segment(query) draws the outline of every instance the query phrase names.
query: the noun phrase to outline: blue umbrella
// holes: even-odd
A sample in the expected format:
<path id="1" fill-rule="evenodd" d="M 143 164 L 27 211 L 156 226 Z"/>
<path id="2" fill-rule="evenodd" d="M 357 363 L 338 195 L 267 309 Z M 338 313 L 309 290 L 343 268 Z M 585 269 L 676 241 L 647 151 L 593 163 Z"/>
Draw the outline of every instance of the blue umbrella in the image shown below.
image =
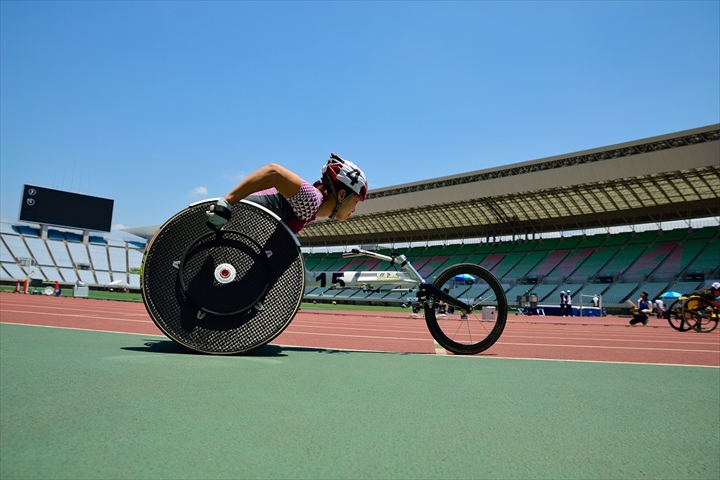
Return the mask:
<path id="1" fill-rule="evenodd" d="M 466 274 L 461 274 L 455 276 L 454 280 L 460 282 L 458 281 L 469 280 L 474 280 L 474 278 L 472 275 Z"/>
<path id="2" fill-rule="evenodd" d="M 455 282 L 464 285 L 473 284 L 475 279 L 472 275 L 466 274 L 455 275 L 454 280 Z"/>
<path id="3" fill-rule="evenodd" d="M 683 295 L 681 293 L 673 291 L 669 291 L 664 293 L 659 297 L 664 298 L 679 298 Z"/>

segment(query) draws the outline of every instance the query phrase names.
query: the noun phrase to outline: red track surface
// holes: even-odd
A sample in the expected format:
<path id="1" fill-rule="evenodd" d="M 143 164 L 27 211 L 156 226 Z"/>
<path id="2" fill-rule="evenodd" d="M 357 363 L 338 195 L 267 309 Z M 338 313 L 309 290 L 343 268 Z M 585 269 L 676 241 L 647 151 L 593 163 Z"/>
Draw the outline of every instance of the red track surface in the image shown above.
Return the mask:
<path id="1" fill-rule="evenodd" d="M 516 358 L 696 365 L 720 367 L 720 328 L 708 334 L 675 331 L 669 327 L 665 320 L 651 319 L 649 326 L 628 327 L 626 319 L 612 317 L 594 318 L 533 317 L 511 316 L 502 336 L 496 344 L 481 355 L 502 358 Z M 436 346 L 422 318 L 409 318 L 407 311 L 389 312 L 361 312 L 310 310 L 302 309 L 284 333 L 272 342 L 279 345 L 372 351 L 433 354 L 446 352 Z M 140 303 L 1 293 L 0 298 L 0 322 L 141 334 L 162 335 Z"/>

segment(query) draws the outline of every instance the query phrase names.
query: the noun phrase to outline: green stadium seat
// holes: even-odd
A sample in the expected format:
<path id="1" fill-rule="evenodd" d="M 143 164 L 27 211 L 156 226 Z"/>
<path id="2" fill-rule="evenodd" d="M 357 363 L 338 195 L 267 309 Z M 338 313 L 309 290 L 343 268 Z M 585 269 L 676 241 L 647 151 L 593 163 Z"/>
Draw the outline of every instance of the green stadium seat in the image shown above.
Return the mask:
<path id="1" fill-rule="evenodd" d="M 477 265 L 480 265 L 482 261 L 486 258 L 487 255 L 481 254 L 474 254 L 469 256 L 464 259 L 463 263 L 469 263 Z"/>
<path id="2" fill-rule="evenodd" d="M 557 238 L 553 238 L 549 239 L 543 239 L 539 241 L 537 247 L 536 245 L 535 251 L 546 251 L 555 250 L 561 239 Z"/>
<path id="3" fill-rule="evenodd" d="M 499 244 L 498 244 L 494 250 L 493 248 L 493 253 L 508 253 L 514 249 L 515 245 L 513 242 L 503 242 Z"/>
<path id="4" fill-rule="evenodd" d="M 647 231 L 639 233 L 631 237 L 628 243 L 629 245 L 646 244 L 650 244 L 654 242 L 658 236 L 658 232 L 651 230 L 652 231 Z"/>
<path id="5" fill-rule="evenodd" d="M 578 268 L 575 273 L 575 275 L 593 277 L 598 274 L 603 267 L 616 255 L 620 248 L 616 246 L 609 247 L 602 247 L 598 249 L 594 249 L 590 256 Z"/>
<path id="6" fill-rule="evenodd" d="M 627 269 L 635 260 L 641 256 L 646 249 L 646 245 L 628 245 L 619 250 L 617 254 L 601 269 L 599 273 L 605 275 L 616 275 L 624 273 Z"/>
<path id="7" fill-rule="evenodd" d="M 540 277 L 546 275 L 560 263 L 565 257 L 569 251 L 561 250 L 559 251 L 554 251 L 543 260 L 538 266 L 528 273 L 528 275 Z"/>
<path id="8" fill-rule="evenodd" d="M 479 265 L 488 270 L 492 272 L 499 263 L 503 260 L 505 254 L 498 253 L 494 253 L 485 257 L 479 264 Z"/>
<path id="9" fill-rule="evenodd" d="M 577 236 L 566 237 L 562 238 L 558 244 L 556 248 L 559 249 L 568 250 L 576 248 L 582 241 L 582 236 L 575 235 Z"/>
<path id="10" fill-rule="evenodd" d="M 668 286 L 667 291 L 671 291 L 678 292 L 682 294 L 686 294 L 692 292 L 696 290 L 702 286 L 702 282 L 696 281 L 677 281 L 679 282 L 674 282 Z M 669 304 L 669 303 L 666 299 L 666 303 Z"/>
<path id="11" fill-rule="evenodd" d="M 717 236 L 720 232 L 720 227 L 704 227 L 699 229 L 695 229 L 688 233 L 686 240 L 707 240 Z"/>
<path id="12" fill-rule="evenodd" d="M 675 248 L 668 256 L 665 261 L 659 267 L 655 273 L 665 273 L 675 275 L 680 275 L 685 271 L 690 269 L 690 264 L 695 261 L 708 244 L 708 242 L 701 240 L 692 240 L 679 243 L 677 243 Z M 715 262 L 716 268 L 719 265 Z M 712 265 L 711 261 L 708 265 Z"/>
<path id="13" fill-rule="evenodd" d="M 494 244 L 490 243 L 480 243 L 476 249 L 475 253 L 478 254 L 482 254 L 486 255 L 492 253 L 494 253 L 495 249 L 495 248 Z"/>
<path id="14" fill-rule="evenodd" d="M 667 259 L 678 244 L 671 242 L 651 246 L 634 261 L 627 269 L 624 273 L 627 274 L 639 274 L 648 275 L 657 270 L 662 263 Z"/>
<path id="15" fill-rule="evenodd" d="M 623 304 L 637 288 L 639 283 L 616 283 L 607 289 L 603 297 L 603 305 L 614 304 Z"/>
<path id="16" fill-rule="evenodd" d="M 533 251 L 537 247 L 538 243 L 534 240 L 528 240 L 530 241 L 525 241 L 516 245 L 514 249 L 512 249 L 512 253 L 524 253 Z"/>
<path id="17" fill-rule="evenodd" d="M 443 248 L 440 252 L 440 254 L 444 256 L 448 256 L 456 254 L 460 247 L 460 245 L 458 244 L 452 244 L 454 245 L 449 245 Z"/>
<path id="18" fill-rule="evenodd" d="M 436 271 L 447 261 L 449 257 L 443 256 L 431 257 L 421 268 L 416 267 L 421 276 L 426 279 L 431 278 L 433 274 L 437 275 Z"/>
<path id="19" fill-rule="evenodd" d="M 597 234 L 584 238 L 578 245 L 579 248 L 595 248 L 600 247 L 604 243 L 608 236 L 604 234 Z"/>
<path id="20" fill-rule="evenodd" d="M 630 239 L 632 235 L 630 232 L 622 232 L 614 235 L 610 235 L 603 244 L 605 246 L 622 246 L 627 244 Z"/>
<path id="21" fill-rule="evenodd" d="M 706 242 L 704 247 L 692 262 L 688 265 L 687 270 L 690 272 L 703 272 L 710 273 L 717 270 L 720 266 L 720 239 L 717 238 L 709 242 Z"/>
<path id="22" fill-rule="evenodd" d="M 506 277 L 507 273 L 511 270 L 525 257 L 525 253 L 508 253 L 503 257 L 501 261 L 496 264 L 493 270 L 494 275 L 499 278 L 503 278 Z"/>
<path id="23" fill-rule="evenodd" d="M 659 234 L 656 240 L 658 242 L 678 242 L 684 239 L 687 234 L 687 229 L 672 229 L 674 230 L 663 231 Z"/>
<path id="24" fill-rule="evenodd" d="M 549 255 L 547 252 L 530 252 L 523 256 L 523 258 L 509 271 L 505 275 L 506 278 L 514 278 L 519 279 L 524 277 L 545 258 Z"/>
<path id="25" fill-rule="evenodd" d="M 469 256 L 473 254 L 477 249 L 478 245 L 476 244 L 471 244 L 467 245 L 464 245 L 458 249 L 456 255 L 460 255 Z"/>
<path id="26" fill-rule="evenodd" d="M 558 263 L 556 267 L 547 274 L 550 276 L 561 276 L 566 277 L 572 275 L 585 260 L 592 254 L 594 250 L 590 248 L 583 249 L 568 251 L 567 254 L 560 263 Z"/>

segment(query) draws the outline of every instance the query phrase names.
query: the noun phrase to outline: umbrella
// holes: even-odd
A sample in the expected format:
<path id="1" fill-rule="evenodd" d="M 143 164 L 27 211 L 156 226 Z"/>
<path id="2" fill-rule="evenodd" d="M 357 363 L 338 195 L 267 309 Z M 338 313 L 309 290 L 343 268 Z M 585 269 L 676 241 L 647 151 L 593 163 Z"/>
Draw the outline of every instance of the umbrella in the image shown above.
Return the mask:
<path id="1" fill-rule="evenodd" d="M 664 298 L 679 298 L 683 295 L 681 293 L 673 291 L 669 291 L 664 293 L 659 297 Z"/>
<path id="2" fill-rule="evenodd" d="M 455 275 L 454 280 L 456 282 L 461 282 L 474 281 L 475 278 L 472 275 L 466 274 Z"/>

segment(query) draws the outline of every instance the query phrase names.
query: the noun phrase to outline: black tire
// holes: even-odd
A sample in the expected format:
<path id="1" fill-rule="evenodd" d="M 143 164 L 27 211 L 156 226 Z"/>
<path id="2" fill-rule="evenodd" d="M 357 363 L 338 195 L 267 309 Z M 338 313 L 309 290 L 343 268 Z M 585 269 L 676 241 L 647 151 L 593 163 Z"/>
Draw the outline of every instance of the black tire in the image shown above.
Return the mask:
<path id="1" fill-rule="evenodd" d="M 672 328 L 678 331 L 683 332 L 690 330 L 691 328 L 685 320 L 683 313 L 683 308 L 684 300 L 679 299 L 674 301 L 665 313 L 665 317 L 667 318 L 669 323 Z"/>
<path id="2" fill-rule="evenodd" d="M 297 238 L 276 215 L 259 206 L 244 200 L 234 206 L 232 218 L 224 229 L 217 230 L 208 226 L 206 212 L 214 201 L 197 202 L 175 215 L 158 230 L 146 249 L 141 268 L 141 290 L 144 304 L 150 316 L 159 329 L 175 342 L 199 353 L 227 355 L 249 351 L 266 344 L 278 336 L 287 327 L 298 311 L 304 290 L 304 261 Z"/>
<path id="3" fill-rule="evenodd" d="M 716 309 L 705 299 L 701 297 L 690 297 L 683 307 L 683 316 L 686 323 L 691 324 L 693 329 L 699 332 L 706 333 L 712 332 L 718 325 L 720 312 Z"/>
<path id="4" fill-rule="evenodd" d="M 480 353 L 491 347 L 500 337 L 506 324 L 508 311 L 506 296 L 500 282 L 487 270 L 475 264 L 457 264 L 449 267 L 442 271 L 432 283 L 441 290 L 448 288 L 451 295 L 471 305 L 474 310 L 464 318 L 457 308 L 453 314 L 449 313 L 439 319 L 435 312 L 435 298 L 428 298 L 425 308 L 426 323 L 433 338 L 445 349 L 456 354 L 468 355 Z M 495 306 L 495 317 L 483 320 L 482 306 Z M 492 316 L 488 311 L 488 318 Z"/>

